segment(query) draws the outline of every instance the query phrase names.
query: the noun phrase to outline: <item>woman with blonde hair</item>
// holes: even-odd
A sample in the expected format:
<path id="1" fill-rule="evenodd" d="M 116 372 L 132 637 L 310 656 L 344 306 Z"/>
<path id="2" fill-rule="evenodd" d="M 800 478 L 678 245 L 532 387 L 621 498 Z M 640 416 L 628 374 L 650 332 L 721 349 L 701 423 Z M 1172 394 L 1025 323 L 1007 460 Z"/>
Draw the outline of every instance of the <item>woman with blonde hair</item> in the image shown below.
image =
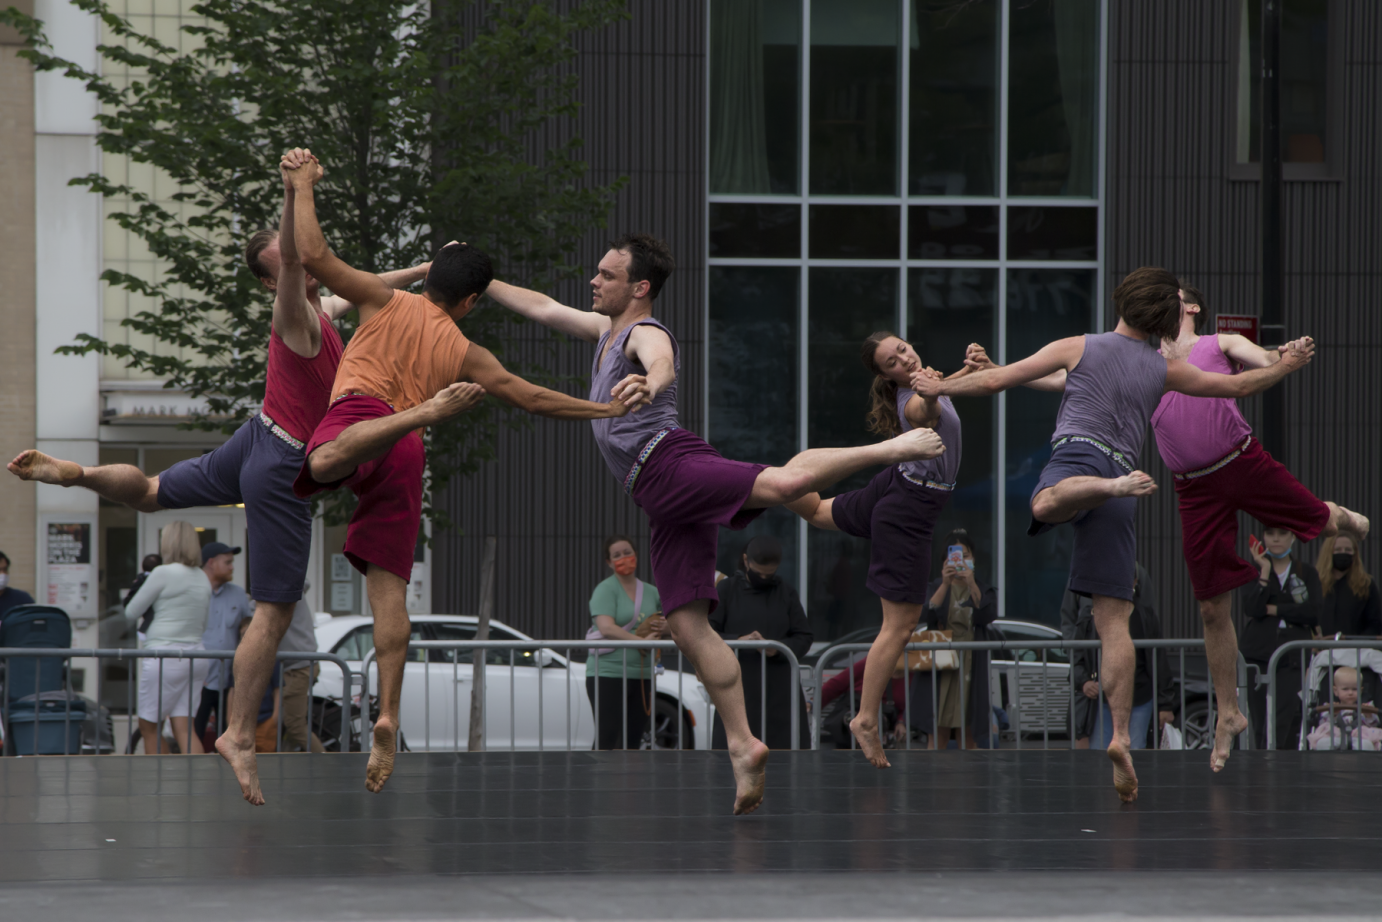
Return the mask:
<path id="1" fill-rule="evenodd" d="M 1324 607 L 1320 618 L 1322 633 L 1326 636 L 1341 634 L 1348 636 L 1382 636 L 1382 600 L 1375 582 L 1368 573 L 1361 559 L 1361 539 L 1357 532 L 1347 528 L 1340 528 L 1337 534 L 1322 541 L 1316 568 L 1320 576 Z"/>
<path id="2" fill-rule="evenodd" d="M 154 614 L 143 640 L 143 649 L 201 650 L 212 591 L 211 583 L 202 568 L 201 544 L 195 527 L 182 520 L 165 525 L 160 536 L 160 552 L 165 564 L 155 567 L 126 607 L 125 616 L 133 624 L 151 607 Z M 199 698 L 210 667 L 210 659 L 147 658 L 141 661 L 138 703 L 139 725 L 146 755 L 158 753 L 162 747 L 160 729 L 163 720 L 170 717 L 178 745 L 182 753 L 203 753 L 201 742 L 190 731 L 190 702 Z"/>

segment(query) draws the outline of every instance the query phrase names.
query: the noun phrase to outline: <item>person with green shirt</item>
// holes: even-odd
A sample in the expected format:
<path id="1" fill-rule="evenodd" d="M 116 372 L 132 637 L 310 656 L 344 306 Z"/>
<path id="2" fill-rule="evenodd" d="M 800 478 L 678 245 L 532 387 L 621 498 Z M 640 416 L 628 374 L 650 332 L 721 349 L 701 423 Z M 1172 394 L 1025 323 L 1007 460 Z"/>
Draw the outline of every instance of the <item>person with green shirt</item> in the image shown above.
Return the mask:
<path id="1" fill-rule="evenodd" d="M 589 651 L 586 667 L 586 687 L 596 722 L 596 748 L 600 750 L 639 748 L 651 714 L 654 697 L 651 685 L 654 663 L 652 651 L 603 649 Z M 590 599 L 590 611 L 593 625 L 586 638 L 618 640 L 660 639 L 666 634 L 667 622 L 660 614 L 661 604 L 657 588 L 636 578 L 637 556 L 631 539 L 621 534 L 606 538 L 603 557 L 612 574 L 595 588 Z"/>

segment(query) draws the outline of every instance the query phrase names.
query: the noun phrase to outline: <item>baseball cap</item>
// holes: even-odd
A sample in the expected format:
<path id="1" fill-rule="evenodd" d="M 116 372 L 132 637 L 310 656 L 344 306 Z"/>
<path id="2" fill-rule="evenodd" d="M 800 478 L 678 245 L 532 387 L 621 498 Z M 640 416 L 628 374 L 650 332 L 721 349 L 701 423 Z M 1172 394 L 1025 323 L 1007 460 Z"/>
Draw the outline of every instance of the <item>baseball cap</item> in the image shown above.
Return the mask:
<path id="1" fill-rule="evenodd" d="M 224 554 L 238 554 L 242 552 L 242 547 L 232 547 L 224 543 L 214 541 L 204 545 L 201 551 L 203 566 L 212 558 Z"/>

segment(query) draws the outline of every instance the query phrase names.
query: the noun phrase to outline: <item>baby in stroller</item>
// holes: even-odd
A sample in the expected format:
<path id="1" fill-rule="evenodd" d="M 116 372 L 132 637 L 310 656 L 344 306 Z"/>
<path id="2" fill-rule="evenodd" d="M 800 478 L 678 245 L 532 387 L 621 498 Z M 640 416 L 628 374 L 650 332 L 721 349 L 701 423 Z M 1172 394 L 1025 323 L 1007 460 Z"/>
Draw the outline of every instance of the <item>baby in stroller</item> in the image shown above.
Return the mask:
<path id="1" fill-rule="evenodd" d="M 1315 724 L 1307 736 L 1308 747 L 1313 750 L 1345 750 L 1382 751 L 1382 724 L 1377 707 L 1370 703 L 1359 704 L 1359 674 L 1354 668 L 1345 666 L 1336 669 L 1333 674 L 1333 701 L 1315 708 Z"/>

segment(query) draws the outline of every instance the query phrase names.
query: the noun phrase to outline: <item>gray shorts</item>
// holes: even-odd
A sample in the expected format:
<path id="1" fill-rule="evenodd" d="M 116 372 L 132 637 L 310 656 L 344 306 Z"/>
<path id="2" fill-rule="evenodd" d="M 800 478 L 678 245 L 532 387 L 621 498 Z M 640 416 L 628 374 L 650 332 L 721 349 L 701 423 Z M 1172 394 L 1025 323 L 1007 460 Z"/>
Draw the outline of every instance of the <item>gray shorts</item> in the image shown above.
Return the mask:
<path id="1" fill-rule="evenodd" d="M 1068 589 L 1080 595 L 1100 595 L 1132 601 L 1133 597 L 1136 562 L 1134 519 L 1137 501 L 1135 497 L 1120 497 L 1106 502 L 1101 506 L 1080 512 L 1069 523 L 1075 531 Z M 1065 479 L 1076 476 L 1121 477 L 1130 472 L 1095 446 L 1078 442 L 1067 442 L 1054 450 L 1040 476 L 1032 497 Z M 1027 533 L 1033 537 L 1055 528 L 1056 524 L 1039 522 L 1033 517 Z"/>

